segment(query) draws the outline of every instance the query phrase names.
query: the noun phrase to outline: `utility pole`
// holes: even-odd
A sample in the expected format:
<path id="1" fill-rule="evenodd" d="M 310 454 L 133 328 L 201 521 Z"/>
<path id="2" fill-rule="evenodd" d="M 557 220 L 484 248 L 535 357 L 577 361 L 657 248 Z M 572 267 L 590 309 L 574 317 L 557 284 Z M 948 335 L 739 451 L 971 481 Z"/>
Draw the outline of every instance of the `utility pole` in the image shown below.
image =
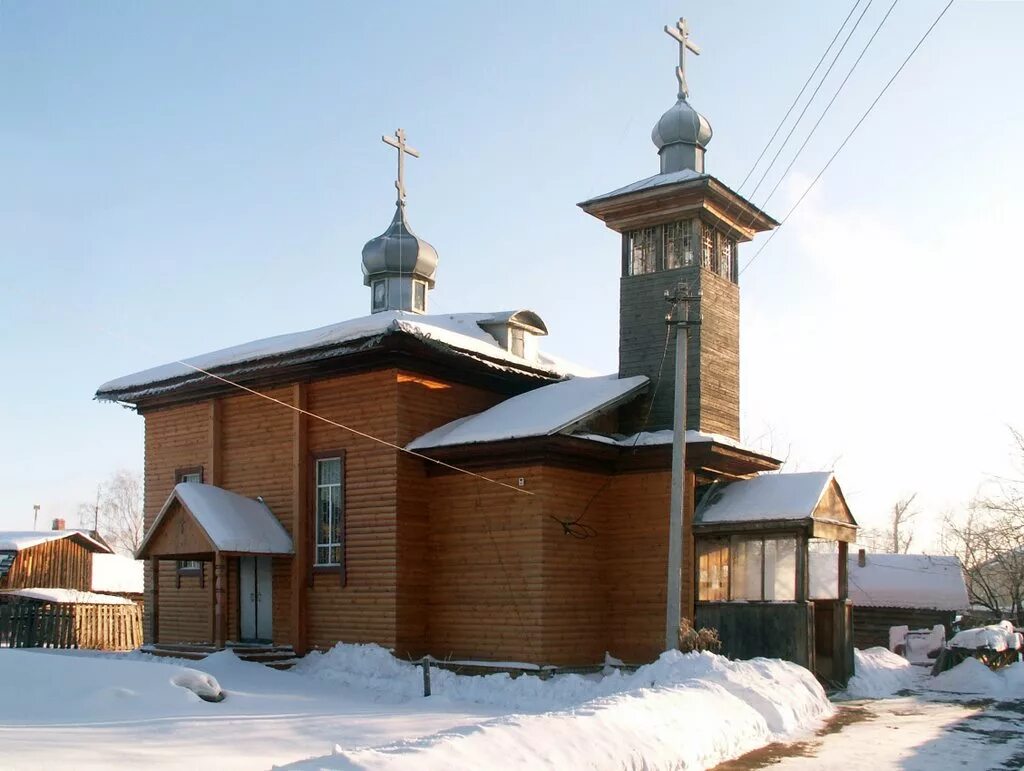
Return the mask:
<path id="1" fill-rule="evenodd" d="M 33 526 L 33 530 L 38 530 L 37 524 L 38 518 L 38 514 L 41 507 L 38 503 L 33 506 L 34 513 Z"/>
<path id="2" fill-rule="evenodd" d="M 665 642 L 666 650 L 678 649 L 681 617 L 681 587 L 683 556 L 683 524 L 686 478 L 685 473 L 687 385 L 686 369 L 689 328 L 700 324 L 699 315 L 697 321 L 690 321 L 690 302 L 700 302 L 701 293 L 690 295 L 687 282 L 680 282 L 674 292 L 665 291 L 665 298 L 672 306 L 666 317 L 666 323 L 676 329 L 672 467 L 671 483 Z"/>

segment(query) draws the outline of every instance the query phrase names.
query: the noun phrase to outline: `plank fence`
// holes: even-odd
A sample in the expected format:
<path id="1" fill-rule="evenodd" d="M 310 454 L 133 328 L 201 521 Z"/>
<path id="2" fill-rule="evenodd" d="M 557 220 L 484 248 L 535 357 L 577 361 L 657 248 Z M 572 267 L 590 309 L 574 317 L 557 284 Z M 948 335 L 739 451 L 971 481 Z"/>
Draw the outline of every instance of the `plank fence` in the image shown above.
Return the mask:
<path id="1" fill-rule="evenodd" d="M 17 648 L 43 647 L 48 648 L 86 648 L 98 650 L 121 651 L 134 649 L 142 645 L 142 627 L 141 608 L 137 605 L 109 605 L 57 604 L 23 601 L 0 604 L 0 647 Z"/>

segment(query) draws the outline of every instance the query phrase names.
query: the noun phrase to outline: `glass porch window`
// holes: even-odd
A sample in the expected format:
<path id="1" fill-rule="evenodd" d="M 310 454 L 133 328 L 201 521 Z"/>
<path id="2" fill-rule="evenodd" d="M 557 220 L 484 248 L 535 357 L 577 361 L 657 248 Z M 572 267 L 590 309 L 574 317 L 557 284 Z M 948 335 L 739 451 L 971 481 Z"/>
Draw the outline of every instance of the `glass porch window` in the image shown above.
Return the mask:
<path id="1" fill-rule="evenodd" d="M 698 598 L 705 601 L 718 602 L 728 601 L 729 585 L 729 544 L 728 539 L 709 539 L 699 542 L 698 551 Z"/>
<path id="2" fill-rule="evenodd" d="M 342 461 L 340 457 L 319 459 L 316 464 L 316 515 L 315 532 L 316 540 L 314 565 L 319 566 L 341 566 L 341 528 L 343 500 L 342 469 Z"/>
<path id="3" fill-rule="evenodd" d="M 734 536 L 730 537 L 701 539 L 698 543 L 698 600 L 707 602 L 764 601 L 788 602 L 796 599 L 797 540 L 793 537 L 767 537 Z"/>

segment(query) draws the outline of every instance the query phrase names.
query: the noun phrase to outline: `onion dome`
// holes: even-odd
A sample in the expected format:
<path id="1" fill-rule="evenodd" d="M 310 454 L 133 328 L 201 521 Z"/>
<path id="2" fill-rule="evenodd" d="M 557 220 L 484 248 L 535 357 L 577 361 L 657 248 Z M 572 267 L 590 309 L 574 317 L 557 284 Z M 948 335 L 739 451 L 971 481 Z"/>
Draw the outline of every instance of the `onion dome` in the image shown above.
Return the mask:
<path id="1" fill-rule="evenodd" d="M 438 258 L 437 252 L 431 244 L 419 238 L 409 229 L 405 216 L 405 206 L 400 204 L 387 230 L 382 234 L 367 242 L 362 251 L 362 269 L 364 276 L 364 285 L 370 286 L 373 278 L 391 276 L 406 276 L 419 278 L 427 282 L 429 287 L 433 287 Z"/>
<path id="2" fill-rule="evenodd" d="M 704 155 L 705 147 L 712 137 L 712 130 L 708 120 L 691 107 L 685 98 L 680 97 L 673 106 L 660 117 L 652 131 L 652 141 L 658 149 L 661 160 L 661 173 L 677 172 L 687 168 L 704 173 Z"/>

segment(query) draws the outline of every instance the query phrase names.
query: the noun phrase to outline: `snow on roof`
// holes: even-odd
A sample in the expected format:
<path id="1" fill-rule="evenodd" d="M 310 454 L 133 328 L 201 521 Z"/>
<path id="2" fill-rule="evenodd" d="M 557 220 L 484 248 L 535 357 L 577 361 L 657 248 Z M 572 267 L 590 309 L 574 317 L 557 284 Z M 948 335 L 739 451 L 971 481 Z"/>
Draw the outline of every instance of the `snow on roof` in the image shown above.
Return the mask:
<path id="1" fill-rule="evenodd" d="M 0 592 L 0 594 L 20 597 L 54 603 L 75 604 L 134 605 L 132 600 L 108 594 L 102 594 L 72 589 L 58 588 L 25 588 Z"/>
<path id="2" fill-rule="evenodd" d="M 646 431 L 622 437 L 618 437 L 589 433 L 579 433 L 571 435 L 577 438 L 617 445 L 625 447 L 667 445 L 672 444 L 674 432 L 670 429 L 652 431 Z M 688 429 L 685 434 L 686 444 L 713 443 L 729 446 L 753 454 L 764 455 L 764 453 L 755 450 L 728 436 Z"/>
<path id="3" fill-rule="evenodd" d="M 138 553 L 143 555 L 150 538 L 159 528 L 175 499 L 189 511 L 218 551 L 261 554 L 293 554 L 292 539 L 279 521 L 264 503 L 209 484 L 186 482 L 176 485 L 140 546 Z"/>
<path id="4" fill-rule="evenodd" d="M 87 531 L 72 529 L 63 530 L 25 531 L 0 531 L 0 551 L 18 551 L 36 546 L 47 542 L 69 537 L 77 536 L 85 540 L 95 551 L 110 552 L 109 547 L 95 538 Z"/>
<path id="5" fill-rule="evenodd" d="M 144 590 L 144 562 L 119 554 L 94 554 L 92 560 L 92 576 L 91 589 L 95 592 L 130 593 L 142 594 Z"/>
<path id="6" fill-rule="evenodd" d="M 483 412 L 453 421 L 429 432 L 412 441 L 406 448 L 413 450 L 555 434 L 593 414 L 623 401 L 638 393 L 649 381 L 645 375 L 619 379 L 616 375 L 599 377 L 575 377 L 568 380 L 547 385 L 510 398 Z"/>
<path id="7" fill-rule="evenodd" d="M 955 611 L 967 609 L 970 605 L 961 564 L 956 556 L 934 556 L 915 554 L 878 554 L 868 553 L 864 567 L 860 567 L 857 555 L 850 555 L 848 563 L 849 596 L 857 606 L 914 608 Z"/>
<path id="8" fill-rule="evenodd" d="M 441 344 L 454 351 L 470 355 L 477 354 L 513 367 L 528 367 L 558 377 L 574 374 L 593 374 L 584 369 L 539 352 L 536 359 L 528 360 L 500 347 L 497 340 L 480 326 L 480 322 L 494 321 L 495 317 L 512 314 L 470 313 L 443 315 L 422 315 L 401 311 L 387 311 L 310 330 L 262 339 L 204 354 L 145 370 L 106 382 L 97 389 L 98 399 L 114 399 L 119 394 L 127 391 L 136 396 L 157 393 L 178 386 L 182 378 L 200 379 L 205 377 L 195 369 L 211 370 L 246 364 L 258 368 L 257 362 L 288 354 L 318 351 L 323 354 L 324 350 L 343 343 L 382 336 L 388 333 L 401 333 Z M 144 388 L 171 380 L 176 382 L 161 388 Z"/>
<path id="9" fill-rule="evenodd" d="M 738 522 L 787 519 L 805 519 L 811 517 L 833 477 L 831 472 L 767 474 L 752 478 L 727 483 L 713 488 L 701 502 L 697 514 L 697 521 L 704 523 Z"/>

